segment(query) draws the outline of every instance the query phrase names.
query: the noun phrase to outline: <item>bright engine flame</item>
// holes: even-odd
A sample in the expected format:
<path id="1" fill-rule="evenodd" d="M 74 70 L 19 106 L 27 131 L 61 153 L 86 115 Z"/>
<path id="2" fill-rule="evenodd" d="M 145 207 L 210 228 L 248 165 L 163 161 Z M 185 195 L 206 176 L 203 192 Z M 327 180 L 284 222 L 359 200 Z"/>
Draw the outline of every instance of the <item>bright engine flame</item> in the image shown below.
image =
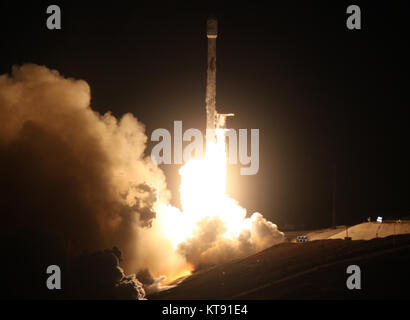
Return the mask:
<path id="1" fill-rule="evenodd" d="M 238 257 L 257 252 L 284 240 L 284 234 L 278 230 L 276 225 L 266 219 L 259 213 L 253 213 L 250 218 L 246 218 L 247 211 L 226 194 L 227 157 L 226 153 L 225 136 L 223 129 L 218 129 L 216 133 L 216 141 L 207 141 L 206 156 L 200 160 L 190 160 L 180 169 L 181 181 L 180 191 L 182 211 L 168 204 L 158 203 L 156 208 L 157 216 L 153 225 L 158 228 L 161 236 L 167 239 L 174 250 L 169 254 L 182 255 L 186 260 L 185 265 L 180 265 L 172 275 L 168 274 L 169 281 L 176 279 L 179 274 L 189 274 L 199 263 L 217 263 L 231 258 Z"/>
<path id="2" fill-rule="evenodd" d="M 226 167 L 227 159 L 226 154 L 225 137 L 223 129 L 216 129 L 216 142 L 207 141 L 206 153 L 204 159 L 199 160 L 193 159 L 189 161 L 180 169 L 181 181 L 180 191 L 182 208 L 182 212 L 171 206 L 167 206 L 165 210 L 159 210 L 163 226 L 163 232 L 170 238 L 173 243 L 175 248 L 186 239 L 190 237 L 196 228 L 197 223 L 207 217 L 218 217 L 224 224 L 226 228 L 225 237 L 233 239 L 237 237 L 241 231 L 251 228 L 251 223 L 250 219 L 245 219 L 246 214 L 246 210 L 238 205 L 236 201 L 229 197 L 226 193 L 226 177 L 227 171 Z"/>

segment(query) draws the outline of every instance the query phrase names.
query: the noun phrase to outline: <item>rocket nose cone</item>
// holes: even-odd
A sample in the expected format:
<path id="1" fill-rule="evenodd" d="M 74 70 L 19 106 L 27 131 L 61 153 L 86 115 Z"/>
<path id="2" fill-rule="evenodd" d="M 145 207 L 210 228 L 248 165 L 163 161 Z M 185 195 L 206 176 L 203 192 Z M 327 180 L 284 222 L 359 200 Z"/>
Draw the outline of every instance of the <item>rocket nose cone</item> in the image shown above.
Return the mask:
<path id="1" fill-rule="evenodd" d="M 216 37 L 217 35 L 218 24 L 216 16 L 213 14 L 212 14 L 208 17 L 207 22 L 207 36 Z"/>

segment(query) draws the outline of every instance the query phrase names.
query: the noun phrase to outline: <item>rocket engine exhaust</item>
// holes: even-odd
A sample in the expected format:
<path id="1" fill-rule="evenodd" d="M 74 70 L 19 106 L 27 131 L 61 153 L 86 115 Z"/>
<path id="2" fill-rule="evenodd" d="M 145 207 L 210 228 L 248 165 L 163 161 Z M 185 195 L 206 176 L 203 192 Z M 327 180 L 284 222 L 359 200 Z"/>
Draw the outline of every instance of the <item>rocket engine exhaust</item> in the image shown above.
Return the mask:
<path id="1" fill-rule="evenodd" d="M 10 261 L 21 261 L 22 253 L 29 264 L 31 257 L 39 257 L 34 261 L 36 267 L 49 264 L 48 257 L 67 257 L 66 265 L 71 265 L 70 260 L 85 250 L 98 251 L 96 255 L 82 256 L 78 265 L 80 279 L 90 279 L 90 291 L 79 291 L 80 296 L 97 292 L 99 297 L 144 297 L 141 285 L 131 273 L 147 269 L 150 273 L 139 273 L 147 292 L 164 289 L 159 283 L 166 278 L 170 282 L 203 266 L 220 263 L 251 254 L 283 241 L 284 236 L 275 225 L 256 212 L 248 217 L 245 209 L 226 193 L 227 159 L 224 131 L 226 117 L 234 114 L 219 114 L 216 110 L 216 55 L 217 21 L 212 15 L 207 21 L 208 59 L 206 98 L 207 122 L 207 147 L 204 159 L 191 159 L 180 169 L 181 181 L 180 189 L 181 209 L 171 205 L 164 172 L 145 153 L 148 139 L 144 124 L 128 113 L 118 119 L 109 112 L 102 115 L 91 108 L 90 86 L 84 81 L 64 77 L 56 71 L 43 66 L 28 64 L 13 67 L 11 75 L 0 74 L 0 184 L 4 196 L 0 197 L 3 228 L 1 235 L 4 244 L 17 243 L 17 250 L 7 245 L 5 256 L 12 257 Z M 2 263 L 6 268 L 4 274 L 16 273 L 23 274 L 30 269 L 23 265 Z M 11 282 L 10 288 L 25 288 L 31 277 L 18 277 Z M 122 262 L 123 270 L 119 268 L 120 250 L 100 251 L 118 245 L 125 258 Z M 101 281 L 101 293 L 93 285 Z M 27 237 L 21 242 L 20 237 L 23 232 Z"/>
<path id="2" fill-rule="evenodd" d="M 158 211 L 158 219 L 154 222 L 172 242 L 175 254 L 182 255 L 188 264 L 189 270 L 194 270 L 204 266 L 221 263 L 234 258 L 242 257 L 257 252 L 282 241 L 285 235 L 278 230 L 276 225 L 265 219 L 260 213 L 256 212 L 248 217 L 246 209 L 240 206 L 236 200 L 232 198 L 226 193 L 227 175 L 227 157 L 224 131 L 226 118 L 234 114 L 219 114 L 216 110 L 216 41 L 218 33 L 217 20 L 212 14 L 207 20 L 208 55 L 207 66 L 206 109 L 207 113 L 206 134 L 206 152 L 203 159 L 190 159 L 179 171 L 181 178 L 180 190 L 182 211 L 169 206 L 161 206 Z"/>

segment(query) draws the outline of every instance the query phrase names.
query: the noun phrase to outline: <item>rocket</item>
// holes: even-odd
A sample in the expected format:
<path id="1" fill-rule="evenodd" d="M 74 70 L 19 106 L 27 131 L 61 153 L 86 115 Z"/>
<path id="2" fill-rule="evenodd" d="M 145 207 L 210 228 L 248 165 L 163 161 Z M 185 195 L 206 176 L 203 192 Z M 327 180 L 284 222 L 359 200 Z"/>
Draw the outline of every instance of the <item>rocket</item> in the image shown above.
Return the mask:
<path id="1" fill-rule="evenodd" d="M 232 116 L 235 114 L 219 114 L 216 110 L 216 41 L 218 34 L 218 24 L 216 16 L 210 15 L 207 20 L 207 29 L 208 47 L 207 70 L 206 102 L 206 112 L 207 116 L 206 127 L 206 133 L 207 141 L 215 141 L 215 129 L 225 129 L 226 116 Z"/>

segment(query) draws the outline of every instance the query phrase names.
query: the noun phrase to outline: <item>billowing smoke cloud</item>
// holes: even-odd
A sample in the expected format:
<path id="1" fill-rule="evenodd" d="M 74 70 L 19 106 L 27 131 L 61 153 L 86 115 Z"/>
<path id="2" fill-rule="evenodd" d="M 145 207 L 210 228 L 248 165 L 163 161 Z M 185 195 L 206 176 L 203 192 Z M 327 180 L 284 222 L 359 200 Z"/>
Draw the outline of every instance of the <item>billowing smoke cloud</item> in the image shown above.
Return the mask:
<path id="1" fill-rule="evenodd" d="M 234 258 L 240 258 L 260 251 L 284 240 L 284 234 L 278 230 L 276 225 L 267 220 L 259 213 L 255 213 L 249 218 L 250 227 L 242 230 L 236 238 L 225 237 L 226 228 L 222 220 L 217 217 L 208 217 L 199 222 L 196 229 L 191 237 L 179 245 L 178 249 L 187 259 L 187 261 L 197 268 L 199 268 L 228 261 Z"/>
<path id="2" fill-rule="evenodd" d="M 101 115 L 90 108 L 90 88 L 85 81 L 65 78 L 56 71 L 33 64 L 12 67 L 11 75 L 0 75 L 0 193 L 2 261 L 0 271 L 2 276 L 1 293 L 2 297 L 49 298 L 144 298 L 145 291 L 150 293 L 166 288 L 159 284 L 165 279 L 162 275 L 174 278 L 191 268 L 222 262 L 256 252 L 283 240 L 283 234 L 278 231 L 275 225 L 267 221 L 258 213 L 249 218 L 249 226 L 234 239 L 224 237 L 225 226 L 219 218 L 209 217 L 199 222 L 193 234 L 176 248 L 167 234 L 173 215 L 181 216 L 179 210 L 168 205 L 169 197 L 163 172 L 144 153 L 147 141 L 144 125 L 129 113 L 118 119 L 109 113 Z M 46 290 L 47 266 L 56 264 L 61 267 L 64 280 L 60 292 Z M 158 208 L 165 208 L 170 216 L 158 215 Z M 132 273 L 139 271 L 142 283 Z M 122 252 L 117 249 L 102 251 L 116 245 Z"/>
<path id="3" fill-rule="evenodd" d="M 166 202 L 169 196 L 162 171 L 144 153 L 147 140 L 144 126 L 129 113 L 118 120 L 109 113 L 101 115 L 90 108 L 90 89 L 86 81 L 63 78 L 57 71 L 33 64 L 13 67 L 11 75 L 0 75 L 0 181 L 1 235 L 5 253 L 11 263 L 2 266 L 2 271 L 10 273 L 33 272 L 32 277 L 45 274 L 46 266 L 58 262 L 65 263 L 63 257 L 79 255 L 83 250 L 96 251 L 116 245 L 124 252 L 124 264 L 130 270 L 138 267 L 139 248 L 137 242 L 139 229 L 150 226 L 155 217 L 154 204 L 156 200 Z M 24 266 L 31 260 L 36 266 Z M 16 263 L 21 259 L 23 264 Z"/>

